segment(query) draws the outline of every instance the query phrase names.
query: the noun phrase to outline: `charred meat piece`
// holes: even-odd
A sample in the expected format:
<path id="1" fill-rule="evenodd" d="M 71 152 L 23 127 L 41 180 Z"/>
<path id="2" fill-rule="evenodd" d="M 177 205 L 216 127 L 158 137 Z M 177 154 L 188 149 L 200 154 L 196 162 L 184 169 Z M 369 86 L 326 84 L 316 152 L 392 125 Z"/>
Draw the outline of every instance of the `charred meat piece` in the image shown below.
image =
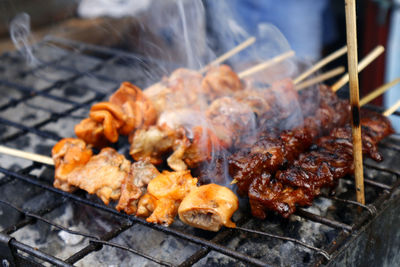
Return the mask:
<path id="1" fill-rule="evenodd" d="M 136 214 L 138 202 L 143 193 L 147 192 L 147 187 L 148 183 L 158 175 L 159 175 L 159 171 L 148 161 L 137 161 L 131 165 L 130 174 L 126 176 L 121 185 L 121 196 L 117 205 L 116 208 L 119 211 L 123 210 L 128 214 Z"/>
<path id="2" fill-rule="evenodd" d="M 299 158 L 287 170 L 281 170 L 276 173 L 275 179 L 271 179 L 270 173 L 255 179 L 250 186 L 249 193 L 250 202 L 253 215 L 260 218 L 265 218 L 267 210 L 275 211 L 285 217 L 287 217 L 295 211 L 296 205 L 302 206 L 307 205 L 311 205 L 311 201 L 319 194 L 322 187 L 331 187 L 335 185 L 338 179 L 353 172 L 353 147 L 351 133 L 351 128 L 349 125 L 341 128 L 336 128 L 331 131 L 330 135 L 319 138 L 311 151 L 301 154 Z M 361 118 L 362 128 L 362 133 L 363 153 L 367 154 L 376 160 L 383 160 L 377 151 L 377 143 L 385 137 L 394 132 L 388 119 L 378 114 L 370 114 L 369 117 Z M 293 197 L 288 198 L 288 191 Z M 272 192 L 271 194 L 265 192 Z"/>
<path id="3" fill-rule="evenodd" d="M 55 174 L 54 187 L 62 190 L 68 192 L 73 192 L 76 188 L 68 182 L 68 178 L 70 173 L 74 171 L 76 168 L 84 166 L 88 162 L 92 156 L 92 150 L 86 146 L 85 142 L 79 139 L 73 138 L 64 138 L 55 145 L 52 150 L 52 157 L 54 161 L 55 165 Z"/>
<path id="4" fill-rule="evenodd" d="M 238 209 L 238 198 L 231 190 L 226 187 L 214 184 L 208 184 L 196 188 L 190 191 L 190 192 L 183 200 L 178 209 L 179 217 L 182 222 L 197 228 L 212 231 L 218 231 L 223 226 L 234 228 L 235 224 L 231 220 L 232 215 Z"/>
<path id="5" fill-rule="evenodd" d="M 229 174 L 234 178 L 238 185 L 239 193 L 246 194 L 252 181 L 260 177 L 260 173 L 266 172 L 272 175 L 279 169 L 290 163 L 300 155 L 304 150 L 308 149 L 316 138 L 334 127 L 344 124 L 348 118 L 349 112 L 349 105 L 337 98 L 332 96 L 333 93 L 322 92 L 323 97 L 315 115 L 305 118 L 302 125 L 296 127 L 290 130 L 285 130 L 275 137 L 275 131 L 271 131 L 273 134 L 258 137 L 259 141 L 256 142 L 251 149 L 245 148 L 235 153 L 230 157 L 229 164 Z M 257 166 L 261 169 L 254 172 L 252 166 Z M 276 148 L 271 150 L 272 146 Z M 326 102 L 322 100 L 326 98 Z M 332 100 L 336 98 L 336 101 Z"/>
<path id="6" fill-rule="evenodd" d="M 283 185 L 281 182 L 271 179 L 271 174 L 263 173 L 258 179 L 254 179 L 249 188 L 249 199 L 251 207 L 251 211 L 253 216 L 261 219 L 265 219 L 267 215 L 267 211 L 275 211 L 284 217 L 287 217 L 295 211 L 296 204 L 307 205 L 311 205 L 312 199 L 301 189 L 296 189 L 292 187 Z"/>

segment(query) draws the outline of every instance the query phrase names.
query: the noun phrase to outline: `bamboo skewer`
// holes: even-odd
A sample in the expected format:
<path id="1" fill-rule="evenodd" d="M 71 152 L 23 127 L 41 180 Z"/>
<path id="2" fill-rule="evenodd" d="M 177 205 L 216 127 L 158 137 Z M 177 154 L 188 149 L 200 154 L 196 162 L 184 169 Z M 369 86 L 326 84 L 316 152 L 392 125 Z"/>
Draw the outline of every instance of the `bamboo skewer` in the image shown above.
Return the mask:
<path id="1" fill-rule="evenodd" d="M 383 114 L 383 115 L 387 117 L 391 115 L 397 110 L 400 108 L 400 100 L 398 100 L 395 104 L 386 110 Z"/>
<path id="2" fill-rule="evenodd" d="M 205 72 L 212 66 L 217 65 L 223 62 L 227 59 L 238 53 L 254 43 L 256 40 L 256 38 L 255 37 L 251 37 L 245 41 L 227 52 L 217 58 L 213 61 L 208 64 L 200 70 L 200 73 L 204 73 Z"/>
<path id="3" fill-rule="evenodd" d="M 0 146 L 0 153 L 1 153 L 13 156 L 30 160 L 46 164 L 50 165 L 54 165 L 53 159 L 50 157 L 45 156 L 37 154 L 27 152 L 11 148 L 3 146 Z"/>
<path id="4" fill-rule="evenodd" d="M 332 61 L 338 58 L 343 55 L 347 52 L 347 46 L 345 46 L 340 49 L 329 55 L 318 62 L 309 69 L 303 73 L 298 76 L 298 77 L 294 79 L 294 83 L 295 85 L 299 83 L 312 74 L 326 65 Z"/>
<path id="5" fill-rule="evenodd" d="M 400 82 L 400 78 L 398 78 L 394 80 L 381 86 L 366 96 L 360 100 L 360 106 L 362 106 L 374 99 L 382 94 L 392 87 Z"/>
<path id="6" fill-rule="evenodd" d="M 352 115 L 352 127 L 353 149 L 354 170 L 357 201 L 362 204 L 365 204 L 364 183 L 363 171 L 362 148 L 361 130 L 360 121 L 359 89 L 358 72 L 357 38 L 356 19 L 356 5 L 355 0 L 345 0 L 346 26 L 346 35 L 348 50 L 348 63 L 350 90 L 350 100 Z"/>
<path id="7" fill-rule="evenodd" d="M 239 73 L 238 76 L 241 79 L 249 76 L 254 74 L 271 66 L 280 62 L 284 61 L 284 60 L 294 56 L 295 54 L 296 53 L 292 50 L 288 51 L 275 57 L 257 65 L 250 68 Z"/>
<path id="8" fill-rule="evenodd" d="M 343 73 L 345 70 L 346 69 L 342 66 L 341 66 L 322 74 L 308 80 L 295 86 L 295 89 L 298 91 L 311 86 L 315 84 L 320 83 L 324 81 L 334 77 L 338 75 Z"/>
<path id="9" fill-rule="evenodd" d="M 358 72 L 360 72 L 366 67 L 379 56 L 383 53 L 385 49 L 384 48 L 383 46 L 377 46 L 374 50 L 370 52 L 367 56 L 360 61 L 357 68 Z M 341 88 L 349 81 L 349 74 L 347 73 L 338 81 L 333 85 L 331 87 L 334 92 L 338 91 Z"/>

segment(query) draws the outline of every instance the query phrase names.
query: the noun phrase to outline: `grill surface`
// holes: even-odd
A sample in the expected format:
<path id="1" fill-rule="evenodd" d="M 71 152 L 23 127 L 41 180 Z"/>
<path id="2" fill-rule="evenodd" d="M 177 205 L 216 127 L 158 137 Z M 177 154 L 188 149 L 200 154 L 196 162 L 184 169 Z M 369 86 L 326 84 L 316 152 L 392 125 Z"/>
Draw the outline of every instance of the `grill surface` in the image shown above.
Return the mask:
<path id="1" fill-rule="evenodd" d="M 379 164 L 365 159 L 366 207 L 354 202 L 354 186 L 352 177 L 342 179 L 334 197 L 327 193 L 315 200 L 312 207 L 299 209 L 297 213 L 286 220 L 272 214 L 264 221 L 253 219 L 250 215 L 245 201 L 241 201 L 242 206 L 233 218 L 239 227 L 235 229 L 223 229 L 217 233 L 211 233 L 186 226 L 178 220 L 168 228 L 162 226 L 149 224 L 145 220 L 121 213 L 101 203 L 97 198 L 80 191 L 73 194 L 66 193 L 52 187 L 54 168 L 25 160 L 0 155 L 0 252 L 3 262 L 17 265 L 44 266 L 89 266 L 94 264 L 147 266 L 160 265 L 172 266 L 207 265 L 237 265 L 300 266 L 309 265 L 334 264 L 353 243 L 385 210 L 393 202 L 399 202 L 398 191 L 400 168 L 400 137 L 396 134 L 382 141 L 380 149 L 386 160 Z M 87 113 L 92 104 L 104 99 L 118 87 L 121 82 L 127 80 L 142 87 L 166 70 L 172 70 L 175 66 L 110 49 L 53 38 L 49 38 L 33 47 L 40 64 L 34 67 L 26 66 L 23 57 L 17 51 L 0 55 L 0 144 L 49 156 L 52 147 L 59 139 L 74 136 L 73 128 Z M 115 145 L 120 153 L 127 155 L 126 139 Z"/>

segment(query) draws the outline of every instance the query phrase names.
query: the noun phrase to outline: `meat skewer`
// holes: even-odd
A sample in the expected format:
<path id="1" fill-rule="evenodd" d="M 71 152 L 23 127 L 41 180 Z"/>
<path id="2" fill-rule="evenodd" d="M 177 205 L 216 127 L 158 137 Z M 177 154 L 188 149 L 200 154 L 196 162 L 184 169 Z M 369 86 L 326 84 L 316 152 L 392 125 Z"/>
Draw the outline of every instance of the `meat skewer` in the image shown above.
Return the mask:
<path id="1" fill-rule="evenodd" d="M 305 206 L 311 205 L 314 197 L 318 195 L 322 187 L 330 186 L 334 186 L 339 178 L 351 173 L 355 169 L 352 163 L 353 157 L 353 147 L 351 133 L 351 125 L 346 125 L 348 126 L 336 128 L 327 136 L 319 138 L 315 146 L 308 152 L 303 153 L 287 170 L 278 171 L 274 177 L 267 173 L 262 175 L 260 179 L 255 179 L 250 186 L 249 193 L 249 197 L 253 216 L 264 219 L 266 216 L 266 210 L 275 211 L 284 217 L 287 217 L 295 211 L 296 205 Z M 376 146 L 380 140 L 394 132 L 388 120 L 381 115 L 377 114 L 370 115 L 361 119 L 361 123 L 363 130 L 362 136 L 363 142 L 363 153 L 367 154 L 375 160 L 382 160 Z"/>
<path id="2" fill-rule="evenodd" d="M 230 158 L 229 163 L 229 172 L 238 186 L 238 192 L 243 195 L 246 195 L 249 187 L 253 180 L 257 178 L 262 173 L 266 171 L 272 175 L 280 168 L 294 160 L 301 152 L 306 150 L 319 135 L 325 133 L 334 127 L 343 125 L 347 121 L 347 117 L 349 113 L 349 108 L 347 101 L 339 100 L 335 94 L 327 87 L 321 86 L 322 98 L 314 116 L 310 116 L 304 119 L 304 123 L 292 130 L 286 130 L 276 136 L 270 134 L 260 138 L 251 148 L 242 150 L 233 154 Z"/>
<path id="3" fill-rule="evenodd" d="M 52 152 L 56 170 L 55 175 L 54 186 L 64 191 L 72 192 L 78 188 L 82 189 L 91 194 L 96 194 L 107 205 L 112 201 L 118 201 L 116 209 L 125 213 L 145 217 L 148 222 L 162 224 L 168 226 L 174 221 L 181 203 L 190 192 L 197 189 L 197 178 L 192 178 L 190 171 L 164 172 L 160 173 L 149 161 L 140 161 L 132 163 L 112 148 L 103 148 L 99 154 L 93 156 L 90 148 L 80 139 L 66 138 L 57 143 L 54 147 Z M 209 197 L 200 198 L 199 192 L 204 191 L 203 187 L 191 195 L 190 199 L 196 199 L 195 205 L 192 209 L 190 200 L 186 201 L 185 207 L 182 212 L 184 218 L 189 224 L 206 230 L 217 231 L 224 225 L 228 227 L 236 226 L 229 220 L 238 207 L 238 200 L 232 191 L 225 187 L 215 185 L 210 188 Z M 212 223 L 200 219 L 206 210 L 212 213 Z M 211 198 L 212 192 L 223 193 L 215 203 Z M 214 207 L 217 202 L 220 208 Z M 192 216 L 188 217 L 189 212 Z"/>

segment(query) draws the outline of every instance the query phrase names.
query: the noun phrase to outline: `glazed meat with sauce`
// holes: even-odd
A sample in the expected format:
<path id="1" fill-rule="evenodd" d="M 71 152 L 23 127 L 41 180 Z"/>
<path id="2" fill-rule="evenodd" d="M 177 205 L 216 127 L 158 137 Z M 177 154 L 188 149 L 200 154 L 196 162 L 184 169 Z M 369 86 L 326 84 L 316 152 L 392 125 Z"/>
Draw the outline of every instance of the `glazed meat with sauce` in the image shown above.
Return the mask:
<path id="1" fill-rule="evenodd" d="M 311 151 L 301 154 L 298 159 L 287 169 L 278 171 L 273 179 L 269 173 L 263 173 L 258 179 L 254 179 L 251 184 L 248 192 L 253 215 L 260 218 L 265 218 L 267 210 L 278 212 L 284 217 L 287 217 L 294 212 L 297 205 L 300 206 L 311 205 L 313 199 L 320 194 L 321 187 L 331 187 L 335 185 L 338 179 L 353 172 L 353 148 L 350 125 L 333 129 L 329 135 L 322 137 L 317 140 L 316 145 L 312 147 Z M 382 160 L 382 156 L 377 152 L 377 143 L 385 137 L 394 132 L 388 119 L 376 113 L 369 113 L 368 117 L 361 118 L 362 132 L 363 153 L 368 155 L 378 161 Z"/>
<path id="2" fill-rule="evenodd" d="M 315 115 L 305 118 L 302 125 L 296 127 L 290 130 L 285 130 L 281 132 L 272 130 L 269 132 L 258 135 L 257 140 L 252 146 L 244 147 L 229 157 L 229 173 L 234 179 L 238 186 L 238 192 L 243 195 L 246 195 L 250 185 L 254 179 L 260 179 L 260 174 L 266 172 L 272 175 L 279 169 L 292 162 L 297 158 L 299 154 L 310 147 L 314 140 L 320 135 L 325 133 L 334 127 L 339 126 L 344 124 L 348 118 L 349 114 L 349 106 L 346 101 L 343 101 L 332 95 L 333 93 L 322 89 L 321 93 L 324 97 L 321 99 L 320 106 L 316 111 Z"/>
<path id="3" fill-rule="evenodd" d="M 231 221 L 232 214 L 238 209 L 238 198 L 230 189 L 216 184 L 207 184 L 193 189 L 183 200 L 178 209 L 179 217 L 183 222 L 194 227 L 216 232 L 223 226 L 234 228 L 235 224 Z"/>

